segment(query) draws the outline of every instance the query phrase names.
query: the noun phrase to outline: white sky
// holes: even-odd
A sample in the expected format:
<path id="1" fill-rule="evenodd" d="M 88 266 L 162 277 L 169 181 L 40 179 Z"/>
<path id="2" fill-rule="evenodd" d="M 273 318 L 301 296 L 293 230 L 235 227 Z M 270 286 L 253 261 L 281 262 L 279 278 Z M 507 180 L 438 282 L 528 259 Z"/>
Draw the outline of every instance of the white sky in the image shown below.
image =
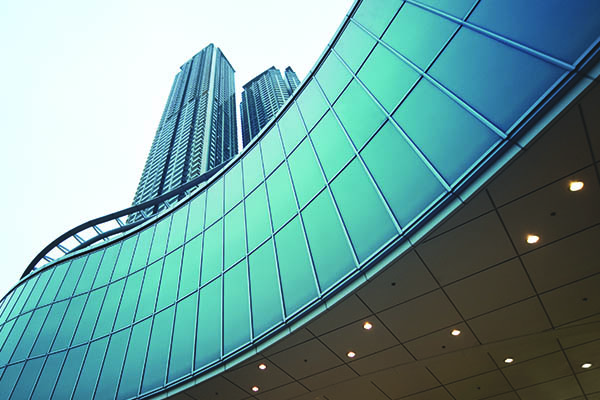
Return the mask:
<path id="1" fill-rule="evenodd" d="M 273 65 L 282 70 L 290 64 L 302 80 L 323 51 L 354 0 L 220 0 L 161 0 L 21 0 L 0 2 L 0 171 L 2 181 L 0 204 L 0 298 L 16 283 L 25 267 L 44 246 L 67 230 L 85 221 L 128 207 L 132 200 L 173 79 L 182 64 L 211 42 L 220 47 L 236 71 L 237 101 L 239 106 L 241 85 Z"/>

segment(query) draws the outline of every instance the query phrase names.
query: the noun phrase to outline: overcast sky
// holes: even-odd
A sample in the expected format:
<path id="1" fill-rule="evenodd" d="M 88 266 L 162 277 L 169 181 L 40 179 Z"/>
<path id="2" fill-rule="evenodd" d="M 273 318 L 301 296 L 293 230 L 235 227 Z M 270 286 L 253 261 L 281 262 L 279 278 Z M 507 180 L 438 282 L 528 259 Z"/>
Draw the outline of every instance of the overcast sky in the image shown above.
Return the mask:
<path id="1" fill-rule="evenodd" d="M 2 52 L 0 67 L 0 173 L 2 177 L 0 248 L 1 252 L 0 298 L 14 285 L 29 262 L 45 245 L 67 230 L 83 222 L 130 206 L 174 76 L 182 64 L 211 42 L 220 47 L 236 71 L 237 101 L 239 106 L 241 85 L 273 65 L 282 70 L 290 64 L 302 80 L 324 49 L 354 0 L 223 0 L 219 1 L 181 0 L 114 0 L 92 1 L 70 0 L 22 0 L 0 2 L 0 48 Z"/>

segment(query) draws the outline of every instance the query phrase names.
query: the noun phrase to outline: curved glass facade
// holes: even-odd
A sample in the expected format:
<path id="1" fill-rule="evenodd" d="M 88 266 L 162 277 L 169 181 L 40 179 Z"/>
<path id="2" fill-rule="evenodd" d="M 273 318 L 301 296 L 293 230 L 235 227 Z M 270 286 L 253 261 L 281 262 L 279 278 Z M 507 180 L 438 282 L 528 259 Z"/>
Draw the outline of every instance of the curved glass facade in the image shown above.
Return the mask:
<path id="1" fill-rule="evenodd" d="M 456 206 L 456 200 L 477 188 L 477 179 L 500 155 L 518 152 L 525 140 L 526 122 L 544 110 L 544 105 L 561 94 L 560 89 L 575 79 L 597 49 L 600 32 L 600 10 L 595 1 L 520 1 L 394 1 L 359 0 L 312 72 L 277 117 L 247 149 L 201 189 L 168 212 L 119 239 L 63 258 L 23 279 L 0 303 L 0 393 L 11 398 L 133 398 L 157 393 L 193 377 L 222 369 L 225 361 L 251 354 L 252 349 L 281 334 L 334 296 L 359 285 L 363 276 L 383 267 L 377 260 L 386 252 L 416 238 L 425 223 Z"/>

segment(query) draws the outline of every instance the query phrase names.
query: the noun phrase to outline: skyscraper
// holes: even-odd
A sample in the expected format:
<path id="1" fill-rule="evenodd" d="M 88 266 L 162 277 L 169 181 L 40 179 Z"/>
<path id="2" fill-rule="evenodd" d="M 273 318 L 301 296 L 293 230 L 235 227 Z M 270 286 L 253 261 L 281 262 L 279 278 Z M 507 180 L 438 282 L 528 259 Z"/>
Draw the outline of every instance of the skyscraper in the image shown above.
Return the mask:
<path id="1" fill-rule="evenodd" d="M 242 99 L 240 106 L 242 130 L 242 137 L 243 145 L 246 146 L 273 117 L 289 97 L 299 85 L 299 81 L 295 73 L 290 66 L 285 69 L 285 80 L 282 76 L 280 71 L 276 67 L 272 67 L 257 76 L 243 86 Z"/>
<path id="2" fill-rule="evenodd" d="M 219 48 L 210 44 L 184 64 L 176 75 L 132 204 L 139 204 L 165 193 L 208 171 L 237 154 L 237 132 L 235 102 L 234 70 Z"/>

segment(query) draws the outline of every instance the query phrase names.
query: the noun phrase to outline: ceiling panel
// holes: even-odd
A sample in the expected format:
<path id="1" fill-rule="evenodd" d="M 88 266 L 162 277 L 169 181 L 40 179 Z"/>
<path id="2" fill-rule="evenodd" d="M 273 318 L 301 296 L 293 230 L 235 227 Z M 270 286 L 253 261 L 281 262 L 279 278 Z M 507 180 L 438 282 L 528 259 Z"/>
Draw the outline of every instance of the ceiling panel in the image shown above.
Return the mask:
<path id="1" fill-rule="evenodd" d="M 300 381 L 304 386 L 311 390 L 315 390 L 323 388 L 345 381 L 349 380 L 358 376 L 353 370 L 346 365 L 341 365 L 315 375 L 305 378 Z"/>
<path id="2" fill-rule="evenodd" d="M 431 389 L 440 385 L 427 369 L 418 365 L 406 365 L 372 375 L 371 380 L 388 396 L 395 399 L 401 397 Z"/>
<path id="3" fill-rule="evenodd" d="M 554 379 L 566 376 L 571 374 L 571 370 L 568 362 L 563 353 L 561 351 L 527 361 L 515 363 L 508 367 L 503 369 L 504 374 L 514 388 L 522 388 L 534 385 Z"/>
<path id="4" fill-rule="evenodd" d="M 446 328 L 405 343 L 406 348 L 419 360 L 425 359 L 434 356 L 475 346 L 477 346 L 479 343 L 465 323 L 459 323 L 452 326 L 452 328 Z M 455 329 L 459 330 L 461 334 L 454 336 L 451 332 Z"/>
<path id="5" fill-rule="evenodd" d="M 362 375 L 368 374 L 385 369 L 414 361 L 414 359 L 404 347 L 403 345 L 398 345 L 393 347 L 359 359 L 355 361 L 350 362 L 350 366 L 357 372 Z"/>
<path id="6" fill-rule="evenodd" d="M 596 160 L 600 159 L 600 115 L 598 112 L 598 104 L 600 104 L 600 86 L 597 82 L 592 89 L 583 99 L 581 103 L 581 108 L 583 112 L 583 115 L 592 147 Z"/>
<path id="7" fill-rule="evenodd" d="M 256 395 L 259 400 L 280 400 L 289 398 L 297 396 L 308 393 L 308 390 L 303 387 L 303 386 L 296 382 L 291 383 L 269 391 L 264 393 L 261 391 Z"/>
<path id="8" fill-rule="evenodd" d="M 338 357 L 320 342 L 316 338 L 301 344 L 276 354 L 269 358 L 283 370 L 296 379 L 300 379 L 340 365 L 342 362 Z"/>
<path id="9" fill-rule="evenodd" d="M 509 384 L 500 372 L 496 370 L 466 379 L 447 385 L 446 386 L 450 392 L 456 399 L 469 400 L 479 399 L 505 393 L 511 391 L 511 388 Z"/>
<path id="10" fill-rule="evenodd" d="M 290 383 L 293 379 L 274 364 L 264 359 L 230 371 L 223 374 L 226 378 L 251 394 L 251 388 L 256 385 L 262 390 L 268 390 Z M 258 364 L 263 364 L 267 367 L 264 371 L 258 368 Z"/>
<path id="11" fill-rule="evenodd" d="M 427 365 L 430 370 L 441 383 L 446 384 L 495 370 L 496 366 L 488 354 L 482 351 L 460 351 L 444 355 L 428 362 Z"/>
<path id="12" fill-rule="evenodd" d="M 518 390 L 518 393 L 522 400 L 567 400 L 583 394 L 576 380 L 573 376 L 566 377 L 554 380 L 541 384 Z"/>
<path id="13" fill-rule="evenodd" d="M 336 328 L 343 326 L 371 315 L 371 311 L 354 295 L 352 295 L 337 304 L 329 310 L 321 317 L 310 323 L 307 327 L 310 332 L 317 336 L 333 330 Z"/>
<path id="14" fill-rule="evenodd" d="M 558 326 L 599 313 L 600 311 L 600 273 L 591 277 L 559 288 L 547 293 L 541 295 L 541 299 L 548 313 L 553 324 Z"/>
<path id="15" fill-rule="evenodd" d="M 196 399 L 203 400 L 240 400 L 246 398 L 247 394 L 241 389 L 225 379 L 225 378 L 218 376 L 187 390 L 185 392 Z"/>

